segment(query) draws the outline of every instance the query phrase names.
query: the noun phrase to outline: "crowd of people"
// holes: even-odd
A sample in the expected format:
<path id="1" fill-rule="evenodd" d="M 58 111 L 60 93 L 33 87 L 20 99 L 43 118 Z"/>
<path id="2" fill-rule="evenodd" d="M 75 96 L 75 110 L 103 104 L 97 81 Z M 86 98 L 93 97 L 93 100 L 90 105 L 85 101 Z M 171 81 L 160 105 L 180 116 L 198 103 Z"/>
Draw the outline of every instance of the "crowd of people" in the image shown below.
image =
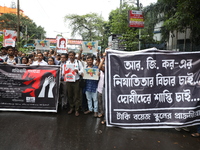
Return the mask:
<path id="1" fill-rule="evenodd" d="M 24 65 L 59 65 L 61 70 L 60 86 L 59 93 L 59 106 L 65 109 L 69 109 L 68 114 L 71 115 L 74 111 L 77 118 L 80 114 L 80 111 L 83 111 L 85 115 L 92 113 L 94 117 L 104 118 L 101 123 L 105 124 L 104 114 L 105 110 L 104 104 L 105 100 L 104 101 L 105 87 L 104 77 L 105 67 L 105 57 L 106 53 L 100 53 L 97 49 L 97 55 L 82 55 L 82 49 L 77 55 L 74 51 L 70 51 L 66 53 L 58 54 L 53 50 L 46 51 L 42 52 L 38 50 L 37 52 L 33 52 L 28 55 L 19 51 L 11 46 L 6 47 L 2 47 L 0 55 L 0 62 L 5 64 Z M 75 77 L 75 82 L 64 82 L 64 72 L 63 66 L 66 64 L 74 64 L 75 67 L 74 70 L 76 72 Z M 83 68 L 99 68 L 99 80 L 88 80 L 90 79 L 83 80 L 82 77 L 84 76 L 83 72 Z M 190 135 L 196 137 L 200 137 L 200 126 L 197 126 L 197 132 Z M 177 131 L 180 131 L 182 129 L 186 131 L 187 128 L 176 128 Z"/>
<path id="2" fill-rule="evenodd" d="M 104 87 L 104 63 L 105 59 L 102 53 L 101 55 L 97 49 L 97 55 L 90 54 L 86 55 L 82 55 L 82 50 L 77 54 L 73 51 L 66 52 L 68 53 L 57 54 L 56 51 L 52 50 L 42 52 L 39 50 L 28 55 L 19 51 L 11 46 L 1 48 L 0 61 L 5 64 L 24 65 L 59 65 L 61 70 L 60 86 L 59 93 L 59 108 L 61 107 L 64 109 L 69 109 L 68 114 L 75 112 L 75 116 L 79 116 L 81 110 L 86 114 L 94 113 L 93 117 L 104 117 L 104 96 L 102 96 L 103 91 Z M 64 79 L 64 68 L 63 68 L 65 64 L 74 64 L 75 67 L 74 70 L 76 72 L 75 77 L 75 82 L 65 82 Z M 99 80 L 88 80 L 90 79 L 84 80 L 82 79 L 84 75 L 83 72 L 83 68 L 99 68 Z M 105 123 L 104 119 L 101 123 Z"/>

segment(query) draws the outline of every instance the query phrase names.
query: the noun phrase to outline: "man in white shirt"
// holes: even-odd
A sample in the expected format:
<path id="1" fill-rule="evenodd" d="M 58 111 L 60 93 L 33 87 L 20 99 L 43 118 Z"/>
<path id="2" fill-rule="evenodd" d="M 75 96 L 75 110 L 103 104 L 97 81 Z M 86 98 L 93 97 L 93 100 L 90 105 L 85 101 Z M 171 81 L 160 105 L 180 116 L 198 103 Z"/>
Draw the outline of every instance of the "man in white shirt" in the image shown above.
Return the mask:
<path id="1" fill-rule="evenodd" d="M 47 62 L 46 63 L 43 59 L 43 54 L 40 52 L 37 54 L 38 60 L 33 62 L 32 65 L 48 65 Z"/>
<path id="2" fill-rule="evenodd" d="M 79 82 L 80 76 L 83 72 L 83 67 L 81 62 L 76 59 L 75 58 L 75 52 L 71 51 L 68 54 L 69 59 L 66 63 L 66 65 L 69 64 L 73 64 L 75 69 L 74 68 L 74 72 L 76 72 L 75 78 L 75 82 L 67 82 L 67 85 L 68 99 L 70 107 L 70 111 L 67 113 L 70 114 L 73 112 L 75 106 L 75 116 L 79 116 L 80 99 L 80 91 Z"/>

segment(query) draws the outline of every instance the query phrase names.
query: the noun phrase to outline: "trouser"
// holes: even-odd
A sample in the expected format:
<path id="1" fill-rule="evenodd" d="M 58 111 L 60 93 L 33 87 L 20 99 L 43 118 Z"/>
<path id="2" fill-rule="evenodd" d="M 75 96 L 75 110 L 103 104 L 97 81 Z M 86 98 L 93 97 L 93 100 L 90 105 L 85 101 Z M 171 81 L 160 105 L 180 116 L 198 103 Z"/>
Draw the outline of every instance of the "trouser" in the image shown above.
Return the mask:
<path id="1" fill-rule="evenodd" d="M 106 109 L 106 105 L 105 107 L 106 103 L 105 98 L 105 87 L 103 87 L 102 94 L 102 99 L 103 105 L 104 115 L 104 119 L 106 119 L 106 111 L 105 113 Z"/>
<path id="2" fill-rule="evenodd" d="M 102 94 L 102 93 L 97 92 L 99 93 L 97 94 L 98 100 L 98 112 L 102 114 L 104 114 L 104 109 L 103 104 L 104 106 L 103 101 L 102 97 L 103 99 Z"/>
<path id="3" fill-rule="evenodd" d="M 88 102 L 88 107 L 90 111 L 93 111 L 94 110 L 94 112 L 98 112 L 98 104 L 97 95 L 97 91 L 95 92 L 90 92 L 86 91 L 86 95 Z M 93 108 L 92 102 L 93 100 L 94 108 L 93 110 Z"/>
<path id="4" fill-rule="evenodd" d="M 67 104 L 67 89 L 66 82 L 62 81 L 60 83 L 59 97 L 59 102 L 62 106 Z"/>
<path id="5" fill-rule="evenodd" d="M 102 94 L 102 99 L 104 114 L 105 112 L 105 108 L 106 110 L 105 106 L 105 102 L 106 104 L 105 99 L 105 87 L 103 87 Z"/>
<path id="6" fill-rule="evenodd" d="M 84 111 L 88 110 L 87 97 L 86 99 L 85 89 L 83 88 L 82 87 L 80 93 L 81 97 L 82 109 Z"/>
<path id="7" fill-rule="evenodd" d="M 75 106 L 75 111 L 78 111 L 80 106 L 80 92 L 79 81 L 75 81 L 77 82 L 67 82 L 67 86 L 68 100 L 70 107 L 70 109 L 74 109 Z"/>

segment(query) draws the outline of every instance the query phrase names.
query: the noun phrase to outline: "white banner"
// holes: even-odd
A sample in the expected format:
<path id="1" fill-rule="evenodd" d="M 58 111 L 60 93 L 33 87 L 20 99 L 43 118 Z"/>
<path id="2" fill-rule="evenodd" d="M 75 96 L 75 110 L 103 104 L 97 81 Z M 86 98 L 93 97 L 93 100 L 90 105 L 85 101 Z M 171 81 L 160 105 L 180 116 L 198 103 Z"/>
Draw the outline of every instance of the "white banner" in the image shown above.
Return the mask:
<path id="1" fill-rule="evenodd" d="M 82 44 L 82 48 L 84 53 L 93 53 L 97 51 L 98 49 L 98 41 L 83 41 Z"/>
<path id="2" fill-rule="evenodd" d="M 3 31 L 4 35 L 4 36 L 3 40 L 4 38 L 3 45 L 4 47 L 9 46 L 15 47 L 15 44 L 17 36 L 17 32 L 12 30 L 5 30 Z"/>

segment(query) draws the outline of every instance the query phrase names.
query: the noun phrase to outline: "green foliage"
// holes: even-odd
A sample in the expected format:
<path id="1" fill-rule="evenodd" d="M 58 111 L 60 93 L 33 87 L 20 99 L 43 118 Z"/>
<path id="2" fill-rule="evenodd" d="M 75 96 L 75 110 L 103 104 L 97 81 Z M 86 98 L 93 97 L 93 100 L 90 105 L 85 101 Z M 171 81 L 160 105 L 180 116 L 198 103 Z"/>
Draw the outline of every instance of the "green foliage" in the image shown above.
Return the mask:
<path id="1" fill-rule="evenodd" d="M 24 52 L 24 53 L 28 52 L 35 49 L 33 48 L 35 47 L 29 46 L 31 47 L 25 47 L 24 49 L 24 43 L 28 43 L 32 41 L 34 41 L 33 37 L 36 35 L 34 34 L 27 40 L 22 38 L 18 44 L 19 45 L 19 49 L 17 50 Z M 34 42 L 32 42 L 32 43 L 33 43 Z"/>
<path id="2" fill-rule="evenodd" d="M 80 15 L 72 14 L 65 16 L 65 22 L 67 22 L 71 28 L 72 30 L 72 36 L 76 35 L 77 34 L 81 36 L 83 40 L 88 41 L 99 41 L 99 45 L 101 45 L 103 41 L 104 27 L 105 22 L 102 17 L 95 13 L 90 13 L 92 14 Z"/>
<path id="3" fill-rule="evenodd" d="M 139 40 L 141 41 L 141 44 L 148 43 L 150 42 L 151 43 L 154 41 L 152 37 L 153 35 L 152 29 L 150 30 L 147 28 L 141 29 L 141 35 L 144 35 L 139 39 L 139 29 L 130 27 L 128 27 L 128 11 L 131 10 L 136 10 L 138 9 L 134 7 L 126 4 L 123 4 L 121 11 L 118 7 L 117 9 L 110 12 L 109 19 L 110 30 L 110 34 L 118 34 L 122 35 L 121 40 L 123 41 L 122 44 L 124 44 L 126 48 L 127 51 L 134 51 L 138 50 L 138 48 Z"/>
<path id="4" fill-rule="evenodd" d="M 156 4 L 148 6 L 145 10 L 146 14 L 151 14 L 154 18 L 158 18 L 153 20 L 153 24 L 160 23 L 158 22 L 163 21 L 164 23 L 161 31 L 162 31 L 163 40 L 168 40 L 169 38 L 169 32 L 177 31 L 182 32 L 184 32 L 188 27 L 191 31 L 191 38 L 192 42 L 199 46 L 200 42 L 200 28 L 199 24 L 200 20 L 200 10 L 199 12 L 200 5 L 199 0 L 159 0 Z"/>
<path id="5" fill-rule="evenodd" d="M 20 24 L 22 31 L 20 31 L 24 34 L 23 35 L 31 36 L 33 38 L 31 39 L 37 38 L 41 38 L 41 37 L 45 38 L 45 34 L 46 32 L 43 27 L 39 26 L 36 25 L 35 22 L 34 22 L 30 19 L 28 17 L 20 16 Z M 9 30 L 13 30 L 17 31 L 17 15 L 8 13 L 6 14 L 4 14 L 0 16 L 0 30 L 4 30 L 5 29 Z M 24 46 L 22 45 L 26 43 L 24 42 L 28 42 L 30 41 L 22 40 L 21 46 Z M 27 33 L 26 30 L 26 26 L 27 28 Z"/>
<path id="6" fill-rule="evenodd" d="M 84 15 L 80 16 L 81 15 L 72 14 L 65 16 L 65 22 L 67 22 L 71 28 L 72 30 L 72 36 L 76 35 L 77 34 L 81 36 L 83 40 L 93 41 L 94 40 L 98 40 L 99 44 L 102 48 L 103 49 L 107 48 L 108 44 L 108 37 L 112 34 L 118 34 L 123 36 L 119 39 L 121 40 L 123 45 L 125 45 L 126 49 L 126 50 L 130 51 L 134 50 L 138 50 L 138 44 L 140 39 L 142 44 L 143 43 L 151 43 L 155 42 L 152 37 L 153 37 L 153 24 L 151 30 L 149 30 L 149 28 L 142 29 L 142 34 L 141 39 L 138 38 L 139 30 L 135 28 L 132 28 L 128 27 L 128 11 L 131 10 L 138 10 L 135 7 L 128 5 L 124 3 L 120 10 L 119 8 L 110 12 L 109 16 L 109 20 L 108 22 L 104 21 L 102 17 L 94 13 Z"/>

